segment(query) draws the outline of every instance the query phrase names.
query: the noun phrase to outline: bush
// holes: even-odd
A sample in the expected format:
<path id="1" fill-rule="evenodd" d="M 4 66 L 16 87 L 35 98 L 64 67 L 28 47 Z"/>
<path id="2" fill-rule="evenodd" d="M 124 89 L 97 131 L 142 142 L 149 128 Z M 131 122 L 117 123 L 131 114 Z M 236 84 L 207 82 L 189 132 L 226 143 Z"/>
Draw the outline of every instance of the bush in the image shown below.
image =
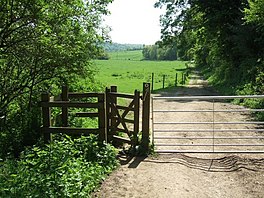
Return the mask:
<path id="1" fill-rule="evenodd" d="M 54 141 L 50 144 L 46 145 L 41 148 L 36 146 L 23 152 L 19 160 L 9 159 L 1 163 L 0 172 L 0 181 L 1 185 L 0 190 L 0 197 L 85 197 L 89 197 L 89 194 L 97 187 L 107 174 L 117 167 L 118 163 L 115 150 L 111 145 L 99 143 L 96 136 L 92 135 L 88 137 L 83 136 L 79 138 L 73 139 L 67 136 Z"/>

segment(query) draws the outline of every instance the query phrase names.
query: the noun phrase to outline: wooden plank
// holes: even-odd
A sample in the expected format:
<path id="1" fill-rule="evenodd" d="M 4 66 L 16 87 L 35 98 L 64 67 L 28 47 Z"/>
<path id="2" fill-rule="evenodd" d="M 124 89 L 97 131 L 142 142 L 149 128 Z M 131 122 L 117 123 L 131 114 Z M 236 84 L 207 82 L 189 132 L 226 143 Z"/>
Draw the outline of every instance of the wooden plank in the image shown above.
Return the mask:
<path id="1" fill-rule="evenodd" d="M 64 107 L 81 108 L 102 108 L 104 107 L 104 103 L 97 103 L 83 102 L 79 102 L 63 101 L 55 101 L 53 102 L 41 102 L 41 106 L 44 107 Z"/>
<path id="2" fill-rule="evenodd" d="M 74 92 L 70 92 L 68 94 L 70 99 L 71 98 L 88 98 L 92 97 L 90 98 L 95 98 L 96 96 L 96 98 L 100 95 L 105 93 L 80 93 Z"/>
<path id="3" fill-rule="evenodd" d="M 99 115 L 99 113 L 97 112 L 78 112 L 73 115 L 76 117 L 90 117 L 88 118 L 98 117 Z"/>
<path id="4" fill-rule="evenodd" d="M 110 96 L 113 95 L 111 96 L 124 98 L 130 99 L 134 99 L 134 95 L 121 93 L 110 92 L 110 94 L 109 92 Z"/>
<path id="5" fill-rule="evenodd" d="M 116 108 L 119 110 L 134 111 L 135 110 L 134 107 L 130 107 L 118 105 L 116 105 Z"/>
<path id="6" fill-rule="evenodd" d="M 114 134 L 113 139 L 113 140 L 118 142 L 131 144 L 132 143 L 131 140 L 123 137 L 115 136 Z"/>
<path id="7" fill-rule="evenodd" d="M 130 119 L 122 118 L 122 121 L 128 123 L 134 124 L 134 120 Z M 120 118 L 118 117 L 114 117 L 112 118 L 118 121 L 120 121 Z"/>

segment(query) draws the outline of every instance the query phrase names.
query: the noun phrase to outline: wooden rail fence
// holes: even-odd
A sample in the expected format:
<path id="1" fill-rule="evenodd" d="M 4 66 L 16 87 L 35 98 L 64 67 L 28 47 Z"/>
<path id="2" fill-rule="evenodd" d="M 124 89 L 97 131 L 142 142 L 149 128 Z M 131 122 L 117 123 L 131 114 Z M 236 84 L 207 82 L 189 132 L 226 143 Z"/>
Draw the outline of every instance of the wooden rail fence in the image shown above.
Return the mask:
<path id="1" fill-rule="evenodd" d="M 50 133 L 62 133 L 72 135 L 72 134 L 76 135 L 85 134 L 83 135 L 95 134 L 99 134 L 100 140 L 106 140 L 105 109 L 105 93 L 76 93 L 68 92 L 68 87 L 64 86 L 62 89 L 62 93 L 58 100 L 54 100 L 48 93 L 43 93 L 42 95 L 41 108 L 42 106 L 43 125 L 42 130 L 44 137 L 45 142 L 48 142 L 50 139 Z M 87 117 L 91 118 L 98 117 L 98 128 L 84 128 L 68 127 L 68 108 L 77 108 L 96 109 L 98 112 L 79 112 L 74 115 L 77 117 Z M 62 127 L 57 127 L 51 126 L 51 114 L 50 112 L 52 107 L 58 107 L 62 108 L 61 121 L 62 119 Z M 82 99 L 85 98 L 97 98 L 97 102 L 91 102 L 71 101 L 71 99 Z"/>
<path id="2" fill-rule="evenodd" d="M 41 102 L 43 122 L 42 130 L 45 142 L 50 142 L 52 133 L 61 133 L 71 135 L 81 135 L 98 134 L 101 141 L 118 142 L 127 143 L 134 146 L 139 144 L 140 100 L 142 100 L 142 136 L 141 143 L 144 148 L 148 150 L 149 140 L 149 125 L 150 103 L 150 83 L 143 83 L 143 93 L 141 97 L 139 91 L 135 90 L 134 94 L 129 94 L 117 93 L 117 86 L 111 86 L 111 88 L 106 88 L 105 93 L 77 93 L 69 92 L 67 86 L 63 86 L 61 94 L 57 97 L 50 97 L 49 93 L 43 93 L 41 97 Z M 84 128 L 70 127 L 68 122 L 69 116 L 69 108 L 80 108 L 85 109 L 85 112 L 76 112 L 74 117 L 94 118 L 98 119 L 98 128 Z M 51 121 L 51 108 L 55 107 L 61 108 L 61 127 L 52 126 Z M 118 103 L 118 98 L 130 100 L 127 106 Z M 86 98 L 86 102 L 82 100 Z"/>

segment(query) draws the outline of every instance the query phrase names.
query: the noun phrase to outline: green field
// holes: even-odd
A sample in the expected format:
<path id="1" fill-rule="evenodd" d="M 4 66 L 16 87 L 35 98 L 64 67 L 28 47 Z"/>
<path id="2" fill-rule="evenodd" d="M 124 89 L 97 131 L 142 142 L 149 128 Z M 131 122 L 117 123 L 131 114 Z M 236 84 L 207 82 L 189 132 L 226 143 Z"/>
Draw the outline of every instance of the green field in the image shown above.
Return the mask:
<path id="1" fill-rule="evenodd" d="M 142 50 L 136 50 L 132 51 L 118 51 L 109 53 L 110 59 L 111 60 L 129 60 L 140 61 L 144 58 L 142 52 Z"/>
<path id="2" fill-rule="evenodd" d="M 165 86 L 166 87 L 174 86 L 176 73 L 178 73 L 178 86 L 181 81 L 181 73 L 186 71 L 186 67 L 185 62 L 181 61 L 142 61 L 143 57 L 141 51 L 126 51 L 122 52 L 115 52 L 110 54 L 111 59 L 107 60 L 96 60 L 95 63 L 98 69 L 98 73 L 95 78 L 106 86 L 117 85 L 119 92 L 132 93 L 136 89 L 142 91 L 142 86 L 143 82 L 151 82 L 152 73 L 154 73 L 154 90 L 161 89 L 163 86 L 163 75 L 166 75 Z"/>

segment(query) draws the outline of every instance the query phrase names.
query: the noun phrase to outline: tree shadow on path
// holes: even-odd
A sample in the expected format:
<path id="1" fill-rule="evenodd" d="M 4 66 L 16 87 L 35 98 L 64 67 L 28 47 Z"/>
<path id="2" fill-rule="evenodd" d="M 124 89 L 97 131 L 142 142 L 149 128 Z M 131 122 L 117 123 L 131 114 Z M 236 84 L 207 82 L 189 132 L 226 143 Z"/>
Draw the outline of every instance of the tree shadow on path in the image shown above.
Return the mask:
<path id="1" fill-rule="evenodd" d="M 245 158 L 233 155 L 229 156 L 225 156 L 220 158 L 213 159 L 193 157 L 182 154 L 175 154 L 171 155 L 160 155 L 158 159 L 154 159 L 148 158 L 143 161 L 146 162 L 151 163 L 178 164 L 183 165 L 189 168 L 203 170 L 203 171 L 212 172 L 232 172 L 244 169 L 252 171 L 264 171 L 264 158 L 257 159 Z"/>

